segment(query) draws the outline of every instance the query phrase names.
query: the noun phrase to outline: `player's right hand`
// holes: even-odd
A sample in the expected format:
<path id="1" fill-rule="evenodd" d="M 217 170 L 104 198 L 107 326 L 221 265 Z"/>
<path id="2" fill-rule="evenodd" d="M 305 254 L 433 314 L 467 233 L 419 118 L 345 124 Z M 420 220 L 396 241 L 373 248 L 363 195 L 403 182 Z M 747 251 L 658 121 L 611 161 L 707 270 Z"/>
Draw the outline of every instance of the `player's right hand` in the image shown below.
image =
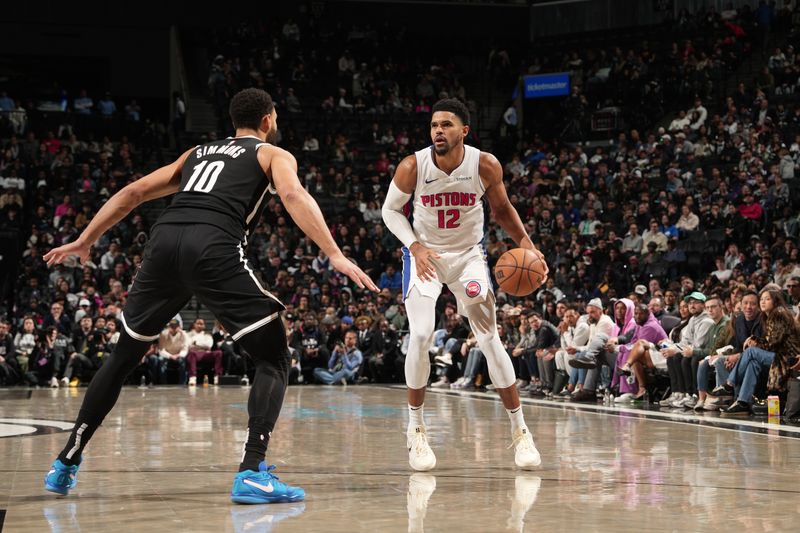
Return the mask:
<path id="1" fill-rule="evenodd" d="M 365 288 L 377 293 L 379 290 L 370 277 L 355 264 L 340 253 L 334 256 L 331 256 L 330 261 L 334 269 L 347 276 L 357 284 L 359 288 Z"/>
<path id="2" fill-rule="evenodd" d="M 43 256 L 43 259 L 47 262 L 48 268 L 63 262 L 68 256 L 78 256 L 81 265 L 85 265 L 90 253 L 91 245 L 85 244 L 79 239 L 72 242 L 54 249 L 53 249 Z"/>
<path id="3" fill-rule="evenodd" d="M 427 281 L 435 279 L 436 273 L 434 266 L 431 261 L 433 259 L 439 259 L 440 257 L 436 252 L 424 246 L 418 242 L 414 242 L 411 246 L 409 250 L 414 257 L 417 274 L 420 280 Z"/>

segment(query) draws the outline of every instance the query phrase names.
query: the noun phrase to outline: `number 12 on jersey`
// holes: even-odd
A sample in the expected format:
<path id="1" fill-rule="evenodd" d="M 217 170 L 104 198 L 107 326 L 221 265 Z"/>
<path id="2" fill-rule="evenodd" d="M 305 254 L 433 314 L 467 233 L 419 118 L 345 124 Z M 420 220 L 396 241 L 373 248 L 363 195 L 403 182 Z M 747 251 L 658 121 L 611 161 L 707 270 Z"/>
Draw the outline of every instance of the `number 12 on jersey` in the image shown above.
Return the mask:
<path id="1" fill-rule="evenodd" d="M 192 191 L 204 193 L 210 192 L 213 188 L 225 164 L 223 161 L 216 161 L 209 163 L 208 161 L 204 161 L 192 168 L 193 172 L 183 191 Z"/>
<path id="2" fill-rule="evenodd" d="M 451 209 L 449 210 L 438 210 L 438 227 L 441 229 L 453 229 L 459 227 L 460 223 L 458 221 L 460 217 L 460 211 L 457 209 Z"/>

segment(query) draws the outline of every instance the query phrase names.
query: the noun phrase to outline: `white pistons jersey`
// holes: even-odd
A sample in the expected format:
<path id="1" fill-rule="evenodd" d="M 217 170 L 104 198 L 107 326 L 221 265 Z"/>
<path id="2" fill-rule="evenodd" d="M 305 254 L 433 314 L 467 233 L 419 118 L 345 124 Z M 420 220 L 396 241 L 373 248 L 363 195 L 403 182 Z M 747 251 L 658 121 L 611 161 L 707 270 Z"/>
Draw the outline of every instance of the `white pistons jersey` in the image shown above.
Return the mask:
<path id="1" fill-rule="evenodd" d="M 480 149 L 465 145 L 464 159 L 458 167 L 449 174 L 438 168 L 434 162 L 432 146 L 415 153 L 417 165 L 417 178 L 413 204 L 413 229 L 420 243 L 434 251 L 449 252 L 456 252 L 469 250 L 484 239 L 484 212 L 482 198 L 485 191 L 479 175 Z"/>

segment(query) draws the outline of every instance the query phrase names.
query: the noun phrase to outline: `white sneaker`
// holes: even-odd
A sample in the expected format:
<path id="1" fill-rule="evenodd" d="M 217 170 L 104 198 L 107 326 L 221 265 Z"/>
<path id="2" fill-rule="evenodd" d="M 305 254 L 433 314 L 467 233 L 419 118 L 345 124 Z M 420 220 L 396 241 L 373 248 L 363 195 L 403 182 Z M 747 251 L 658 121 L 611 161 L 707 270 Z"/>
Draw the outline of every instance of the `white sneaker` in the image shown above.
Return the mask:
<path id="1" fill-rule="evenodd" d="M 193 377 L 189 377 L 188 382 L 189 387 L 195 387 L 197 384 L 197 380 L 196 376 L 191 376 Z"/>
<path id="2" fill-rule="evenodd" d="M 681 403 L 683 408 L 693 409 L 697 403 L 699 401 L 698 400 L 697 396 L 693 395 L 686 395 L 682 402 Z"/>
<path id="3" fill-rule="evenodd" d="M 448 388 L 450 387 L 450 383 L 448 379 L 444 376 L 439 379 L 441 380 L 436 382 L 431 385 L 432 388 Z"/>
<path id="4" fill-rule="evenodd" d="M 523 474 L 515 476 L 515 491 L 514 498 L 511 509 L 511 516 L 508 522 L 507 529 L 520 532 L 524 531 L 524 518 L 526 514 L 536 501 L 541 485 L 541 478 L 527 474 Z"/>
<path id="5" fill-rule="evenodd" d="M 614 403 L 617 404 L 631 403 L 633 399 L 633 394 L 629 393 L 625 393 L 620 396 L 614 399 Z"/>
<path id="6" fill-rule="evenodd" d="M 515 447 L 515 462 L 518 467 L 524 469 L 528 469 L 541 465 L 541 458 L 539 453 L 535 446 L 533 439 L 528 428 L 523 426 L 514 431 L 512 443 L 508 448 Z"/>
<path id="7" fill-rule="evenodd" d="M 683 394 L 679 393 L 673 392 L 670 396 L 663 400 L 659 402 L 659 405 L 666 407 L 672 406 L 671 405 L 671 403 L 676 400 L 676 399 Z"/>
<path id="8" fill-rule="evenodd" d="M 70 383 L 70 379 L 66 377 L 65 377 L 60 380 L 61 386 L 68 387 Z"/>
<path id="9" fill-rule="evenodd" d="M 452 358 L 452 354 L 448 352 L 442 355 L 437 356 L 433 359 L 438 366 L 452 366 L 453 363 Z"/>
<path id="10" fill-rule="evenodd" d="M 427 511 L 429 500 L 436 488 L 436 480 L 435 476 L 427 474 L 412 474 L 409 479 L 409 484 L 407 496 L 408 528 L 408 532 L 424 532 L 424 521 Z"/>
<path id="11" fill-rule="evenodd" d="M 465 381 L 465 377 L 461 377 L 455 382 L 451 384 L 450 383 L 450 388 L 453 389 L 457 389 L 462 387 Z"/>
<path id="12" fill-rule="evenodd" d="M 517 379 L 515 383 L 515 387 L 518 389 L 524 386 L 527 386 L 529 382 L 525 380 L 519 379 Z"/>
<path id="13" fill-rule="evenodd" d="M 677 392 L 676 397 L 673 401 L 670 402 L 669 406 L 675 408 L 682 408 L 683 406 L 683 402 L 685 398 L 686 397 L 684 393 L 678 393 Z"/>
<path id="14" fill-rule="evenodd" d="M 51 377 L 50 382 L 49 384 L 50 388 L 59 388 L 59 382 L 57 378 L 55 377 Z"/>
<path id="15" fill-rule="evenodd" d="M 420 471 L 428 471 L 433 469 L 436 465 L 436 458 L 427 440 L 426 430 L 424 426 L 417 426 L 412 433 L 407 433 L 407 446 L 409 453 L 409 464 L 413 470 Z"/>

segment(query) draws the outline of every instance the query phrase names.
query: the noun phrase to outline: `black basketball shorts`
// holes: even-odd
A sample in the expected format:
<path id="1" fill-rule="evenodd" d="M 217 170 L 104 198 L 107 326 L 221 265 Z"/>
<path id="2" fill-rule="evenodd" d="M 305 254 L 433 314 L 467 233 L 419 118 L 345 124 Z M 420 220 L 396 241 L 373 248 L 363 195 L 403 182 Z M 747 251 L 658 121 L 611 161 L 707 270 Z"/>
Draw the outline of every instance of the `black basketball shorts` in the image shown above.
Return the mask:
<path id="1" fill-rule="evenodd" d="M 248 263 L 241 243 L 224 231 L 214 226 L 205 224 L 158 224 L 154 228 L 145 249 L 141 266 L 136 275 L 121 317 L 124 328 L 131 337 L 141 341 L 155 341 L 169 320 L 183 308 L 193 295 L 214 314 L 232 336 L 236 340 L 274 321 L 283 329 L 280 314 L 285 308 L 281 302 L 264 288 Z"/>

